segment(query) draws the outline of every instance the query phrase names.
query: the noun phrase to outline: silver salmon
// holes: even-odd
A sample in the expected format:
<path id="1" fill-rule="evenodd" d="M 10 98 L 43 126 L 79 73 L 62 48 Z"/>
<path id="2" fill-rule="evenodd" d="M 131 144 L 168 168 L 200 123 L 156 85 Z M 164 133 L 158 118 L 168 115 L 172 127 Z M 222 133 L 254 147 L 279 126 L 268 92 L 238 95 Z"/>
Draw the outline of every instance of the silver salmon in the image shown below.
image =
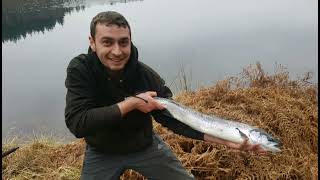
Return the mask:
<path id="1" fill-rule="evenodd" d="M 181 122 L 200 132 L 229 141 L 237 143 L 242 143 L 247 137 L 250 144 L 260 144 L 266 151 L 277 152 L 281 152 L 280 145 L 280 141 L 271 136 L 270 134 L 263 130 L 259 128 L 242 123 L 230 120 L 226 120 L 215 116 L 210 116 L 196 111 L 183 105 L 176 102 L 170 99 L 155 97 L 156 100 L 165 107 L 168 112 L 176 119 Z"/>

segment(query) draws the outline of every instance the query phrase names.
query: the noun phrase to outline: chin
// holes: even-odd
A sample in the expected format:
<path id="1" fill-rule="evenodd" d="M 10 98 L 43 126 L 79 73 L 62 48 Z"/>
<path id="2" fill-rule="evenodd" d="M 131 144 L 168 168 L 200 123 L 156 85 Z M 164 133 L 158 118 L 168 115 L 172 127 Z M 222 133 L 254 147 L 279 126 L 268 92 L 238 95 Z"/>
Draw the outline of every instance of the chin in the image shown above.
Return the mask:
<path id="1" fill-rule="evenodd" d="M 112 71 L 120 71 L 124 69 L 126 64 L 127 64 L 128 61 L 127 60 L 123 60 L 119 62 L 114 62 L 110 60 L 105 60 L 104 59 L 103 64 L 107 67 Z"/>
<path id="2" fill-rule="evenodd" d="M 112 71 L 120 71 L 124 69 L 124 65 L 119 65 L 121 66 L 111 66 L 110 69 Z"/>

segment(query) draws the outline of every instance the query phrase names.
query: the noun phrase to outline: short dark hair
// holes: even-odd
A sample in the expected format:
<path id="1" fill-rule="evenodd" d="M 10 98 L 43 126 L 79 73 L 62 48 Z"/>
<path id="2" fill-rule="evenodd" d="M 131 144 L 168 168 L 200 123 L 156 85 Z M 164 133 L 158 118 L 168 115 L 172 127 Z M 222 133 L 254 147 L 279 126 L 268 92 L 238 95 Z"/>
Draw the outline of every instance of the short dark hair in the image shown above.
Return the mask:
<path id="1" fill-rule="evenodd" d="M 107 12 L 102 12 L 98 13 L 95 17 L 94 16 L 90 24 L 90 36 L 94 38 L 96 34 L 96 25 L 99 23 L 107 25 L 116 25 L 120 27 L 124 27 L 124 28 L 128 27 L 130 36 L 131 38 L 131 30 L 129 24 L 125 18 L 124 16 L 117 12 L 113 11 L 105 11 Z"/>

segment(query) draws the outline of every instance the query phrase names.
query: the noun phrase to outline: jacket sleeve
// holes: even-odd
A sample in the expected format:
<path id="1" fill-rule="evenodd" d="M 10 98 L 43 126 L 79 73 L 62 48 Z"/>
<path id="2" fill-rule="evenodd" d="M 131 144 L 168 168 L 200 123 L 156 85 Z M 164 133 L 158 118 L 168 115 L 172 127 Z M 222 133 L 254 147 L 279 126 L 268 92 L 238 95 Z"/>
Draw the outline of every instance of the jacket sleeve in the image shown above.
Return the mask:
<path id="1" fill-rule="evenodd" d="M 198 131 L 193 129 L 187 125 L 177 120 L 173 117 L 172 117 L 168 111 L 164 110 L 160 111 L 154 111 L 151 113 L 155 120 L 163 126 L 168 128 L 174 132 L 174 133 L 185 136 L 190 138 L 199 140 L 203 140 L 204 133 Z M 170 89 L 166 86 L 165 85 L 164 80 L 161 79 L 161 81 L 159 84 L 158 92 L 157 93 L 159 97 L 168 98 L 172 99 L 172 93 Z"/>
<path id="2" fill-rule="evenodd" d="M 84 66 L 80 64 L 74 65 L 73 61 L 71 61 L 67 69 L 67 75 L 65 85 L 67 89 L 66 99 L 65 116 L 65 121 L 67 126 L 72 133 L 78 138 L 92 135 L 109 125 L 113 122 L 121 119 L 121 113 L 119 108 L 116 104 L 109 106 L 97 107 L 95 101 L 93 81 L 89 79 L 88 73 L 84 67 Z"/>

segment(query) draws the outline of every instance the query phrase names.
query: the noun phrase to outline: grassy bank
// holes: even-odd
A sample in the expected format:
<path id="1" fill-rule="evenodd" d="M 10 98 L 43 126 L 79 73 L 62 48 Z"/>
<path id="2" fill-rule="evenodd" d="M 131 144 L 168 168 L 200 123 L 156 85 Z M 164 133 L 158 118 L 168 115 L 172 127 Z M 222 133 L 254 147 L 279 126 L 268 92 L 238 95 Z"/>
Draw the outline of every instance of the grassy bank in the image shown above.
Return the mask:
<path id="1" fill-rule="evenodd" d="M 309 83 L 310 76 L 308 74 L 304 77 L 294 80 L 289 79 L 288 73 L 282 69 L 270 75 L 265 73 L 259 64 L 249 67 L 243 71 L 242 75 L 221 81 L 210 87 L 202 88 L 194 92 L 184 92 L 175 97 L 177 101 L 206 114 L 213 114 L 228 119 L 236 120 L 263 128 L 281 141 L 283 145 L 281 153 L 262 156 L 256 154 L 236 151 L 219 145 L 215 145 L 182 137 L 174 134 L 154 122 L 155 129 L 163 138 L 176 154 L 188 171 L 192 172 L 198 179 L 251 179 L 264 177 L 270 179 L 318 179 L 318 96 L 318 87 Z M 3 179 L 79 179 L 81 170 L 85 143 L 82 139 L 68 144 L 61 144 L 45 138 L 36 138 L 30 143 L 23 145 L 15 152 L 2 159 L 2 166 Z M 134 171 L 128 170 L 121 179 L 143 179 L 143 177 Z M 14 141 L 2 145 L 4 149 L 15 146 Z"/>

